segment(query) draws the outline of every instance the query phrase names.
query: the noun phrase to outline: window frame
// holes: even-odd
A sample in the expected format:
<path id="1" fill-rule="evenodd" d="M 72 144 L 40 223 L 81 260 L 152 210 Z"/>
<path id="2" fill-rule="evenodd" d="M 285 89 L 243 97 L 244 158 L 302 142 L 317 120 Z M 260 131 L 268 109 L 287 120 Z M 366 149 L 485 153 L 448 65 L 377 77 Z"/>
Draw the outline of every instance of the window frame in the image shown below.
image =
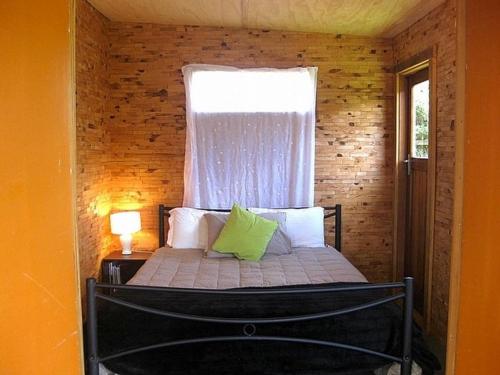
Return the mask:
<path id="1" fill-rule="evenodd" d="M 411 75 L 406 78 L 407 82 L 407 88 L 408 92 L 407 99 L 407 109 L 408 107 L 407 116 L 408 116 L 407 120 L 410 125 L 410 131 L 408 131 L 408 152 L 411 158 L 418 159 L 429 159 L 430 147 L 430 136 L 431 114 L 431 100 L 430 96 L 431 92 L 429 69 L 430 68 L 426 67 Z M 426 157 L 417 156 L 415 152 L 414 138 L 416 121 L 415 122 L 413 116 L 415 112 L 413 97 L 413 87 L 425 81 L 429 81 L 429 98 L 428 121 L 428 151 Z"/>

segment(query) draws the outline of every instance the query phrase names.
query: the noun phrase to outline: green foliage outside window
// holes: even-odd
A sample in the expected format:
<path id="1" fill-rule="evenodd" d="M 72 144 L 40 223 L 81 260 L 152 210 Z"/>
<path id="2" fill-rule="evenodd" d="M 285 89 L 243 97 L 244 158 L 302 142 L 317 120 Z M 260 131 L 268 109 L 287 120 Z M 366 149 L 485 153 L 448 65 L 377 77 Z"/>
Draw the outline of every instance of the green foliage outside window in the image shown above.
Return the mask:
<path id="1" fill-rule="evenodd" d="M 413 116 L 414 122 L 412 132 L 412 156 L 418 158 L 427 158 L 429 149 L 429 81 L 424 81 L 413 86 L 412 91 L 412 97 L 414 112 Z"/>
<path id="2" fill-rule="evenodd" d="M 415 157 L 419 157 L 424 158 L 428 157 L 428 144 L 429 146 L 428 138 L 429 134 L 428 133 L 429 129 L 428 118 L 428 109 L 421 105 L 417 105 L 416 108 L 415 136 Z"/>

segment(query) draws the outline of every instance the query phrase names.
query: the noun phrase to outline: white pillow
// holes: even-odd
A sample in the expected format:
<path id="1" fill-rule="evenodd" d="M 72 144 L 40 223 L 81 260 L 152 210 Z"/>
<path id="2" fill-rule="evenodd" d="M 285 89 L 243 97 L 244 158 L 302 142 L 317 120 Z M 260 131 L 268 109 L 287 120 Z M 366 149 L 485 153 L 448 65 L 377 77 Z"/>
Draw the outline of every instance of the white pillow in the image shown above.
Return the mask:
<path id="1" fill-rule="evenodd" d="M 208 211 L 190 208 L 183 207 L 179 208 L 175 208 L 169 211 L 170 215 L 168 222 L 169 222 L 169 227 L 167 239 L 167 244 L 173 248 L 184 248 L 205 249 L 207 241 L 207 225 L 206 221 L 203 217 Z"/>
<path id="2" fill-rule="evenodd" d="M 286 215 L 286 234 L 290 237 L 291 241 L 292 247 L 324 247 L 324 209 L 321 207 L 311 207 L 313 208 L 295 209 L 278 209 L 256 208 L 248 208 L 248 210 L 256 214 L 268 212 L 284 212 Z"/>

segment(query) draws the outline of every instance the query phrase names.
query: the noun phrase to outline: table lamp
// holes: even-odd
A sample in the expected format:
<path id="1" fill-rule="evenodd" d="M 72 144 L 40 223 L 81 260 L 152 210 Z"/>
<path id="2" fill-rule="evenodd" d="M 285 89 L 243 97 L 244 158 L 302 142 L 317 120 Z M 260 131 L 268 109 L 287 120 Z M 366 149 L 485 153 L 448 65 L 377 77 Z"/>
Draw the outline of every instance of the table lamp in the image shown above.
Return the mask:
<path id="1" fill-rule="evenodd" d="M 141 230 L 141 224 L 140 213 L 136 211 L 127 211 L 125 212 L 121 212 L 110 215 L 111 228 L 111 232 L 114 234 L 120 235 L 120 240 L 122 247 L 122 255 L 128 255 L 132 254 L 131 247 L 132 238 L 132 234 L 140 230 Z"/>

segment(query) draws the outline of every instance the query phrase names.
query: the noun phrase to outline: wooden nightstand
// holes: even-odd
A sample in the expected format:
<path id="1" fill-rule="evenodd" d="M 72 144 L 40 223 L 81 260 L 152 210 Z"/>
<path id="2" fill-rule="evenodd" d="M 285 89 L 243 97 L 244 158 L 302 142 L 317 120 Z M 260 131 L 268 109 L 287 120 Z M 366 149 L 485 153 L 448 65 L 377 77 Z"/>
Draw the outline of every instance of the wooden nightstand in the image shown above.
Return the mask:
<path id="1" fill-rule="evenodd" d="M 101 280 L 106 283 L 117 284 L 124 284 L 130 280 L 151 255 L 153 253 L 147 252 L 134 252 L 130 255 L 123 255 L 120 250 L 111 253 L 102 260 L 101 267 Z"/>

